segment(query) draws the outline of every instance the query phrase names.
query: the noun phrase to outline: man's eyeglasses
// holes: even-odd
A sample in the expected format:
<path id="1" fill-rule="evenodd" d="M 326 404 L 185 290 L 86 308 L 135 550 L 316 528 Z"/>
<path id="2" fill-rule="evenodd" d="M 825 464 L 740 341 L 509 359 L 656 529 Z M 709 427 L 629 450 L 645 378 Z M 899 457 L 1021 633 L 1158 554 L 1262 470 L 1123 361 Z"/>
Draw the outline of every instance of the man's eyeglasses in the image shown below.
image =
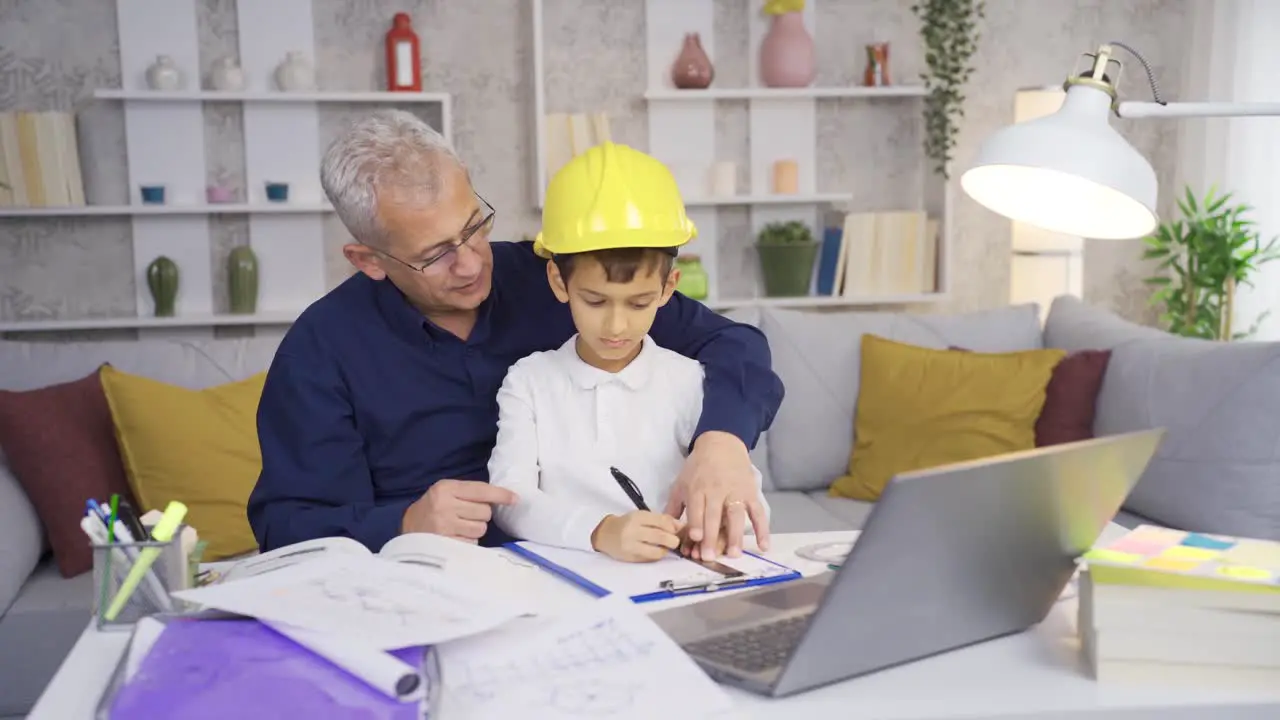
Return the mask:
<path id="1" fill-rule="evenodd" d="M 486 210 L 482 219 L 477 223 L 470 226 L 462 231 L 457 239 L 444 245 L 439 249 L 434 251 L 420 263 L 413 263 L 407 262 L 391 254 L 376 248 L 369 248 L 373 251 L 420 273 L 439 262 L 455 257 L 458 249 L 470 242 L 473 237 L 480 236 L 487 239 L 494 226 L 496 211 L 485 199 L 477 195 Z"/>

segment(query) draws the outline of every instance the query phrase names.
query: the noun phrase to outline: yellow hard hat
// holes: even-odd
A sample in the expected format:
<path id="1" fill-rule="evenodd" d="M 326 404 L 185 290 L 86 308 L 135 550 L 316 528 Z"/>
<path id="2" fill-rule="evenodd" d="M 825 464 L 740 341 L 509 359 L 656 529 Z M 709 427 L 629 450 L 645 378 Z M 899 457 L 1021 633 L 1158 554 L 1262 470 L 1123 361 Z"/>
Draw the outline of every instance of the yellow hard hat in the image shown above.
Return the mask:
<path id="1" fill-rule="evenodd" d="M 624 247 L 676 248 L 697 236 L 696 227 L 687 216 L 678 186 L 669 169 L 655 158 L 625 145 L 607 142 L 592 147 L 569 161 L 554 176 L 548 186 L 543 210 L 542 229 L 535 240 L 534 249 L 541 257 Z"/>

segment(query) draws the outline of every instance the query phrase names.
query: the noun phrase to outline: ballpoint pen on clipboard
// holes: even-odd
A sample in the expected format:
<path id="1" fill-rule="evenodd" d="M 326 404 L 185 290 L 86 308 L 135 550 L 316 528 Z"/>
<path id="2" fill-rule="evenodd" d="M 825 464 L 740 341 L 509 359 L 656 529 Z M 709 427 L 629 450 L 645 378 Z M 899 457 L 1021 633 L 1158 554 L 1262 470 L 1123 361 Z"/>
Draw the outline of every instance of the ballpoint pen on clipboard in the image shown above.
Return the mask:
<path id="1" fill-rule="evenodd" d="M 631 478 L 617 468 L 610 466 L 610 473 L 618 484 L 639 510 L 650 511 L 638 487 Z M 707 569 L 722 575 L 727 579 L 745 578 L 745 573 L 722 563 L 715 561 L 690 558 L 683 558 L 700 565 Z"/>

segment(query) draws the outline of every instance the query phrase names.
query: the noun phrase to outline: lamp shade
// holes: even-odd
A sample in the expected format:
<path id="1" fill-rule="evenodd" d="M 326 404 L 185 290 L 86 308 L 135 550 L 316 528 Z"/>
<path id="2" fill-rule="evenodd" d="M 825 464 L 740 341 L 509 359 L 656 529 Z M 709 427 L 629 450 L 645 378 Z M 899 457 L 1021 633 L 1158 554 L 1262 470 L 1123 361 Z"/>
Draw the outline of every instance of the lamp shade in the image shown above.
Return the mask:
<path id="1" fill-rule="evenodd" d="M 1149 235 L 1159 223 L 1155 210 L 1158 187 L 1153 167 L 1109 124 L 1110 94 L 1094 87 L 1075 84 L 1068 89 L 1060 109 L 1052 114 L 1003 128 L 981 144 L 976 162 L 959 178 L 963 190 L 978 203 L 1003 216 L 1055 232 L 1088 238 L 1127 239 Z"/>

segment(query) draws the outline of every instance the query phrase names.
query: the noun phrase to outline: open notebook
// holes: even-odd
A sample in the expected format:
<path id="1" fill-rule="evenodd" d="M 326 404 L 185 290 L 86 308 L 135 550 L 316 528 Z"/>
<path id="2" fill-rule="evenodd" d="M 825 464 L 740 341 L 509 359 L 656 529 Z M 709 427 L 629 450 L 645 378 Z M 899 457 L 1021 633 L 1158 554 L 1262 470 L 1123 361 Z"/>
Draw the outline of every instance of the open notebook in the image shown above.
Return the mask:
<path id="1" fill-rule="evenodd" d="M 798 571 L 754 554 L 744 552 L 739 558 L 719 557 L 718 562 L 740 572 L 739 577 L 728 576 L 673 553 L 658 561 L 647 563 L 633 563 L 618 561 L 602 553 L 563 548 L 527 541 L 520 541 L 506 545 L 509 549 L 554 574 L 598 596 L 622 594 L 637 602 L 665 599 L 687 594 L 776 583 L 802 577 Z"/>

